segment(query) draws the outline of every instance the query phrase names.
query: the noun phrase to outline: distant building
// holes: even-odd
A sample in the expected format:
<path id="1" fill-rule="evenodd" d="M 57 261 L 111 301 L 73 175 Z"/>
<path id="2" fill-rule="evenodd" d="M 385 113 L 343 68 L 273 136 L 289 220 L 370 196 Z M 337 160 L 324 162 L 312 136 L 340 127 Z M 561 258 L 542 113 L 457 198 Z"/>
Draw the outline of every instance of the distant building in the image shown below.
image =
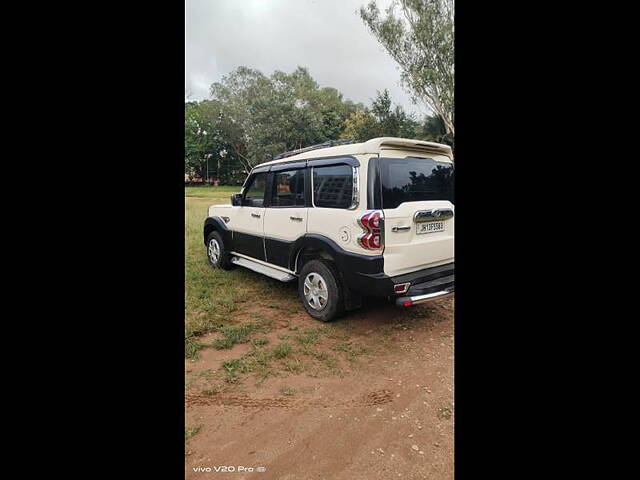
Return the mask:
<path id="1" fill-rule="evenodd" d="M 191 174 L 185 172 L 184 178 L 184 182 L 187 183 L 204 183 L 202 179 L 198 175 L 194 174 L 195 175 L 189 175 Z"/>
<path id="2" fill-rule="evenodd" d="M 208 182 L 207 182 L 201 178 L 201 177 L 196 174 L 191 175 L 185 172 L 184 179 L 185 184 L 202 184 L 207 183 L 211 185 L 217 186 L 221 183 L 219 179 L 210 178 Z"/>

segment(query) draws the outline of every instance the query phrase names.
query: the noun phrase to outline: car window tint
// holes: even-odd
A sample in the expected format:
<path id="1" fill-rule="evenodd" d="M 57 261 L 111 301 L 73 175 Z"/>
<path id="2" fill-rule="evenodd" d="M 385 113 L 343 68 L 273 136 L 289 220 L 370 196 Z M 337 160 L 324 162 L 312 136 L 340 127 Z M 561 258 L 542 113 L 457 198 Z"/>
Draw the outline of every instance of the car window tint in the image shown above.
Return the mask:
<path id="1" fill-rule="evenodd" d="M 313 177 L 314 203 L 316 207 L 337 208 L 341 208 L 345 209 L 351 206 L 353 199 L 353 174 L 352 167 L 347 165 L 335 165 L 337 166 L 317 167 L 313 167 Z"/>
<path id="2" fill-rule="evenodd" d="M 264 198 L 266 187 L 267 175 L 266 171 L 255 175 L 246 191 L 245 196 L 245 201 L 247 205 L 251 206 L 262 207 L 264 203 Z"/>
<path id="3" fill-rule="evenodd" d="M 437 200 L 448 200 L 454 203 L 454 168 L 452 163 L 436 161 L 431 158 L 423 158 L 408 157 L 404 158 L 379 158 L 382 187 L 383 209 L 393 209 L 405 202 L 411 202 Z"/>
<path id="4" fill-rule="evenodd" d="M 305 206 L 304 187 L 304 170 L 298 169 L 297 170 L 274 172 L 274 182 L 272 192 L 271 206 L 276 207 L 301 206 Z"/>

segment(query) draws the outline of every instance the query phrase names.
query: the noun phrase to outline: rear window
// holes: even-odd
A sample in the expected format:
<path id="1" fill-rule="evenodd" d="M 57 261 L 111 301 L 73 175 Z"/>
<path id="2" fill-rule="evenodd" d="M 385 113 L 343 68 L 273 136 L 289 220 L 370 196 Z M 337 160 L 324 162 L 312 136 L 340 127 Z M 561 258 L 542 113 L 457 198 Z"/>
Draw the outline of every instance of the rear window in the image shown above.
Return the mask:
<path id="1" fill-rule="evenodd" d="M 316 207 L 335 208 L 347 209 L 352 205 L 353 199 L 353 171 L 351 166 L 345 165 L 336 165 L 338 166 L 318 167 L 313 167 L 313 185 L 314 203 Z"/>
<path id="2" fill-rule="evenodd" d="M 297 170 L 275 172 L 272 192 L 271 207 L 305 206 L 304 187 L 304 170 L 299 169 Z"/>
<path id="3" fill-rule="evenodd" d="M 404 202 L 438 200 L 447 200 L 453 203 L 454 185 L 454 169 L 451 163 L 436 161 L 430 158 L 422 158 L 409 157 L 405 158 L 381 158 L 379 163 L 382 191 L 382 209 L 394 209 Z"/>

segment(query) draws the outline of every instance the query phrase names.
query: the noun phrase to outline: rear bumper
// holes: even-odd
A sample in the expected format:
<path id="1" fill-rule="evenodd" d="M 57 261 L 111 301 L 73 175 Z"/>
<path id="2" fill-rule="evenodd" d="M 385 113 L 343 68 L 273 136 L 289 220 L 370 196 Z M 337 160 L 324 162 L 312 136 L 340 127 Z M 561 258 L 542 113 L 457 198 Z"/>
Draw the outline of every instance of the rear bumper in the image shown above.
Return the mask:
<path id="1" fill-rule="evenodd" d="M 400 304 L 404 304 L 409 298 L 416 297 L 416 302 L 423 302 L 449 295 L 454 291 L 454 262 L 443 265 L 419 270 L 408 274 L 391 277 L 380 273 L 376 274 L 367 274 L 357 273 L 357 269 L 345 272 L 344 276 L 348 286 L 354 291 L 363 295 L 389 297 L 399 300 L 404 299 Z M 400 294 L 396 293 L 394 289 L 395 285 L 410 283 L 409 290 Z M 437 293 L 440 295 L 431 295 Z"/>

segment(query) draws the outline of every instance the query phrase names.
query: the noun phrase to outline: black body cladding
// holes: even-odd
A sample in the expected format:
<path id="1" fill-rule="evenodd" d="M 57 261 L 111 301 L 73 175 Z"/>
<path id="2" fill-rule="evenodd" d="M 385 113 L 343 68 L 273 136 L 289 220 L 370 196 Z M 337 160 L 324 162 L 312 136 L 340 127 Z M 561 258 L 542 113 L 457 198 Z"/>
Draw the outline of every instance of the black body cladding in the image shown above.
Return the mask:
<path id="1" fill-rule="evenodd" d="M 293 242 L 289 242 L 268 237 L 265 237 L 264 240 L 267 253 L 267 262 L 290 270 L 294 270 L 290 266 L 289 258 L 290 259 Z"/>
<path id="2" fill-rule="evenodd" d="M 265 250 L 263 237 L 239 232 L 233 232 L 233 240 L 232 247 L 230 250 L 262 261 L 266 261 L 265 254 Z"/>

